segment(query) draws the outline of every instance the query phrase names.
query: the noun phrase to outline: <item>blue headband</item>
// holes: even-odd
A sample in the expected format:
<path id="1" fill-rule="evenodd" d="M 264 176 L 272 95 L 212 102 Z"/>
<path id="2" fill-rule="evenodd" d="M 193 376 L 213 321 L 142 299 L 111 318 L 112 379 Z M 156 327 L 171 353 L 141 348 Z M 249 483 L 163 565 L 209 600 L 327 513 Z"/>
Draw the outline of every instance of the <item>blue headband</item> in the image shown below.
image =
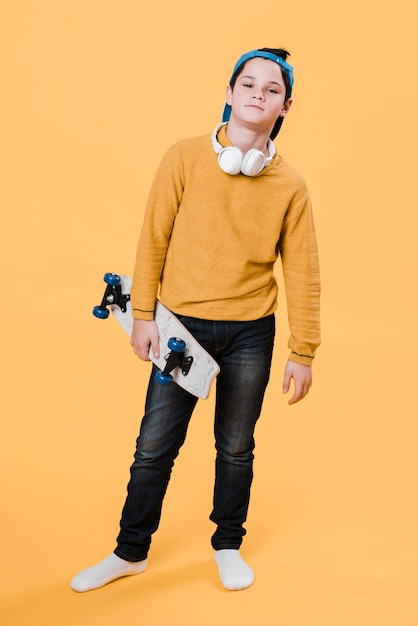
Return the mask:
<path id="1" fill-rule="evenodd" d="M 231 80 L 239 68 L 247 61 L 252 58 L 259 57 L 268 59 L 279 64 L 286 74 L 289 84 L 289 97 L 291 96 L 294 80 L 293 67 L 282 58 L 272 53 L 261 50 L 253 50 L 242 55 L 236 63 L 231 76 Z M 222 118 L 222 122 L 226 122 L 229 120 L 231 112 L 231 105 L 225 104 Z"/>

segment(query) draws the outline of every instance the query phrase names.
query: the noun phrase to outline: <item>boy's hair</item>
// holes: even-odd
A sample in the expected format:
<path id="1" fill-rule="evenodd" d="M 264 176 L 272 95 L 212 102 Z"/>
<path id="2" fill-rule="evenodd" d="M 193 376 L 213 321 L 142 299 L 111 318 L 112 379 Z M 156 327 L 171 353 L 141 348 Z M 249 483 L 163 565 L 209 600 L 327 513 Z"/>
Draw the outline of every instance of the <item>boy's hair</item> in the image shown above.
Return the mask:
<path id="1" fill-rule="evenodd" d="M 294 80 L 293 75 L 293 68 L 287 63 L 286 58 L 291 55 L 287 50 L 280 48 L 261 48 L 245 54 L 239 59 L 235 67 L 229 83 L 232 89 L 233 89 L 237 79 L 242 72 L 246 63 L 250 58 L 261 57 L 276 61 L 280 65 L 286 90 L 285 95 L 285 102 L 291 97 L 293 84 Z M 276 137 L 281 127 L 284 118 L 280 116 L 276 121 L 270 135 L 272 140 Z M 229 105 L 225 105 L 222 121 L 225 122 L 229 120 L 231 109 Z"/>

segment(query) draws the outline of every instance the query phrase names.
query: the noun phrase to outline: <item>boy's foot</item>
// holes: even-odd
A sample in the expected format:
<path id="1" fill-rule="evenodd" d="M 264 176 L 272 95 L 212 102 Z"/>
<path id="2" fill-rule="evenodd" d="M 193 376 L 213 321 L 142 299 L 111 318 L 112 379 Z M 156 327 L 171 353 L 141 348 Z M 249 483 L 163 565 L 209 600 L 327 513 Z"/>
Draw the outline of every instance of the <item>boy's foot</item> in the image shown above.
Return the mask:
<path id="1" fill-rule="evenodd" d="M 96 565 L 82 571 L 74 577 L 70 584 L 71 588 L 75 591 L 79 592 L 83 592 L 99 588 L 118 578 L 138 574 L 146 570 L 148 559 L 138 562 L 133 562 L 125 561 L 113 553 L 111 555 Z"/>
<path id="2" fill-rule="evenodd" d="M 227 590 L 241 590 L 250 586 L 254 581 L 255 577 L 251 568 L 246 564 L 237 550 L 233 549 L 223 549 L 215 552 L 214 559 L 217 564 L 222 584 Z"/>

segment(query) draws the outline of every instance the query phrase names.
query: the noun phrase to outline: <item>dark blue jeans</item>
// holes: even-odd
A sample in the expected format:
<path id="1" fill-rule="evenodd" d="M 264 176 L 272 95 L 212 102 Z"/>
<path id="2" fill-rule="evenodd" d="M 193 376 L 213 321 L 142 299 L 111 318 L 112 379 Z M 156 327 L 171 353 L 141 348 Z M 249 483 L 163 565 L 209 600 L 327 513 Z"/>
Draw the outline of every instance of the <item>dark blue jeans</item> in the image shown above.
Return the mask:
<path id="1" fill-rule="evenodd" d="M 213 549 L 238 549 L 246 532 L 243 526 L 247 516 L 253 472 L 254 429 L 260 414 L 265 391 L 269 377 L 275 330 L 275 319 L 273 315 L 251 322 L 216 322 L 180 316 L 183 323 L 220 365 L 220 372 L 216 380 L 216 403 L 214 429 L 217 454 L 213 506 L 210 518 L 218 526 L 212 537 Z M 154 381 L 155 365 L 151 375 L 146 400 L 145 411 L 140 430 L 125 503 L 122 515 L 115 553 L 124 560 L 139 561 L 147 557 L 152 535 L 159 525 L 162 505 L 174 462 L 185 439 L 188 426 L 197 399 L 174 384 L 164 388 Z"/>

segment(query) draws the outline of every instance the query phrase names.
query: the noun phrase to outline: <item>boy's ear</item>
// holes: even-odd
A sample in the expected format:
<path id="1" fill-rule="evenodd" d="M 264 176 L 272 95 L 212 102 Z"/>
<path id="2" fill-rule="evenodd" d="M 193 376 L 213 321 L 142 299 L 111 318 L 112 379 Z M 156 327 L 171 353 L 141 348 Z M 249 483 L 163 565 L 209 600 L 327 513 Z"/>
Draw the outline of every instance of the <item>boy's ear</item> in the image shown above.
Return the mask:
<path id="1" fill-rule="evenodd" d="M 232 89 L 230 84 L 228 84 L 226 90 L 226 103 L 229 105 L 231 105 L 232 95 Z"/>
<path id="2" fill-rule="evenodd" d="M 293 101 L 292 98 L 289 98 L 284 104 L 281 112 L 280 117 L 286 117 L 284 116 L 288 113 Z"/>

